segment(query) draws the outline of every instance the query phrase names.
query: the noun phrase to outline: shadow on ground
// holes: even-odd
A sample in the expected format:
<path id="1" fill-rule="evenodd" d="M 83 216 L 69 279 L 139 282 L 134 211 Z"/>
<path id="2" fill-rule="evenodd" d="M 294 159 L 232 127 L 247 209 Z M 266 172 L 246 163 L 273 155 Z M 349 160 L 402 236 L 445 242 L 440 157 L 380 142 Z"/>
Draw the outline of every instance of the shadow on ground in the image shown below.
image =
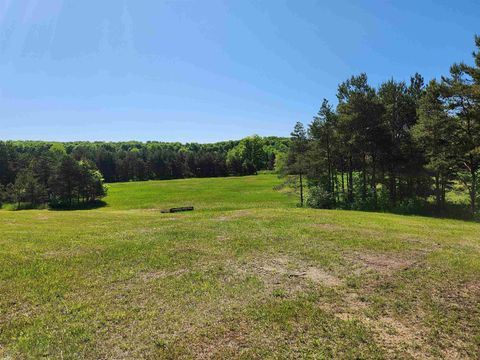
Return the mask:
<path id="1" fill-rule="evenodd" d="M 53 206 L 49 207 L 49 210 L 54 211 L 59 211 L 80 210 L 89 210 L 101 208 L 106 206 L 108 204 L 104 201 L 100 200 L 96 200 L 96 201 L 85 203 L 75 204 L 71 206 Z"/>

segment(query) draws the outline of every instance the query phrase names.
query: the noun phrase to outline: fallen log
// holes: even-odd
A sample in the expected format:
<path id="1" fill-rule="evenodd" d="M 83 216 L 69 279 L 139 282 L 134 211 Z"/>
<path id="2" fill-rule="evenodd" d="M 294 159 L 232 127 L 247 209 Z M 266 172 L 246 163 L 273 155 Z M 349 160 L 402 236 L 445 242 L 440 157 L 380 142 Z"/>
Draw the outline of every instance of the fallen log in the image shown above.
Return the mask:
<path id="1" fill-rule="evenodd" d="M 186 207 L 182 207 L 172 208 L 160 211 L 163 213 L 173 213 L 187 211 L 193 211 L 194 209 L 194 207 L 192 206 L 188 206 Z"/>

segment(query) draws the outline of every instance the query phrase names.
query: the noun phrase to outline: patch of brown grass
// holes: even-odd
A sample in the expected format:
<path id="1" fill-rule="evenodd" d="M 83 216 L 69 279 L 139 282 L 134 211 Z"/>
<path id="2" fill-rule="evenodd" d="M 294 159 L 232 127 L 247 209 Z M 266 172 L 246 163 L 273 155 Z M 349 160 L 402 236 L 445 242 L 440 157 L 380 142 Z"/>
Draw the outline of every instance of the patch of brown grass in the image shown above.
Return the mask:
<path id="1" fill-rule="evenodd" d="M 343 281 L 330 271 L 315 264 L 282 255 L 272 257 L 263 257 L 237 266 L 237 271 L 242 273 L 254 275 L 258 277 L 262 280 L 266 287 L 271 289 L 280 286 L 289 292 L 293 292 L 303 290 L 310 284 L 328 287 L 337 287 L 343 285 Z"/>
<path id="2" fill-rule="evenodd" d="M 353 262 L 357 268 L 357 272 L 368 271 L 373 271 L 385 274 L 389 274 L 401 270 L 405 270 L 415 265 L 417 261 L 416 256 L 406 257 L 405 256 L 392 253 L 357 252 L 346 256 L 349 260 Z"/>

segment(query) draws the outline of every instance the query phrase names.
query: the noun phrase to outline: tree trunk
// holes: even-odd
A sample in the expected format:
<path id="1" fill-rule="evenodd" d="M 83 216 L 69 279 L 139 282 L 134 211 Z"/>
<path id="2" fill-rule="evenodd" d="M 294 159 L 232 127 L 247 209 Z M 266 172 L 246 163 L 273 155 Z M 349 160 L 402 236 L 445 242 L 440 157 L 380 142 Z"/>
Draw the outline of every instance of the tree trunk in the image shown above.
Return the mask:
<path id="1" fill-rule="evenodd" d="M 68 187 L 67 185 L 68 193 L 68 197 L 69 207 L 72 207 L 72 197 L 73 197 L 72 193 L 71 186 L 70 182 L 68 182 Z"/>
<path id="2" fill-rule="evenodd" d="M 330 148 L 329 139 L 327 135 L 327 145 L 326 143 L 327 149 L 327 161 L 328 167 L 327 165 L 328 175 L 328 192 L 332 193 L 333 189 L 332 176 L 332 169 L 330 152 Z"/>
<path id="3" fill-rule="evenodd" d="M 336 202 L 336 199 L 337 193 L 335 188 L 337 184 L 336 178 L 336 174 L 335 170 L 332 170 L 332 179 L 331 177 L 332 185 L 332 199 L 334 206 Z"/>
<path id="4" fill-rule="evenodd" d="M 437 213 L 440 213 L 441 209 L 441 196 L 440 181 L 440 177 L 439 173 L 435 173 L 435 196 Z"/>
<path id="5" fill-rule="evenodd" d="M 366 201 L 367 193 L 367 186 L 366 159 L 366 155 L 364 152 L 363 156 L 362 169 L 362 176 L 363 180 L 362 189 L 362 201 L 364 202 Z"/>
<path id="6" fill-rule="evenodd" d="M 303 191 L 303 178 L 302 173 L 299 174 L 300 184 L 300 194 L 301 206 L 302 208 L 304 204 Z"/>
<path id="7" fill-rule="evenodd" d="M 414 187 L 413 185 L 414 181 L 412 177 L 413 176 L 409 176 L 407 180 L 408 197 L 414 197 L 415 192 L 414 191 Z"/>
<path id="8" fill-rule="evenodd" d="M 378 204 L 377 186 L 376 173 L 376 157 L 374 153 L 372 156 L 372 180 L 371 185 L 372 183 L 372 188 L 374 203 L 374 209 L 377 210 Z"/>
<path id="9" fill-rule="evenodd" d="M 353 203 L 353 170 L 352 157 L 350 154 L 349 160 L 349 164 L 348 175 L 349 179 L 348 184 L 348 199 L 349 203 Z"/>
<path id="10" fill-rule="evenodd" d="M 445 211 L 446 207 L 446 182 L 445 177 L 442 176 L 442 180 L 441 185 L 442 185 L 441 192 L 441 205 L 442 215 Z"/>
<path id="11" fill-rule="evenodd" d="M 471 168 L 470 173 L 471 171 L 471 180 L 472 182 L 470 192 L 470 197 L 471 209 L 472 217 L 475 216 L 476 209 L 476 205 L 477 185 L 477 175 L 475 167 L 472 160 Z"/>
<path id="12" fill-rule="evenodd" d="M 389 188 L 390 202 L 392 207 L 394 207 L 396 204 L 396 179 L 394 174 L 393 171 L 390 171 L 389 176 Z"/>

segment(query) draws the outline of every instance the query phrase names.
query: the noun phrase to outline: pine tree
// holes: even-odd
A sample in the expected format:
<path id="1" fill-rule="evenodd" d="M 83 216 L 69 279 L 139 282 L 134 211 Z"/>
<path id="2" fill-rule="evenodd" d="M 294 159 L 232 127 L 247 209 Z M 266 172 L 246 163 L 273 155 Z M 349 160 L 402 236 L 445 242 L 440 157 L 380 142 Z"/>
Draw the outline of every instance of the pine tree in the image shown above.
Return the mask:
<path id="1" fill-rule="evenodd" d="M 302 123 L 297 122 L 291 135 L 291 144 L 287 158 L 285 172 L 290 175 L 298 176 L 300 195 L 300 206 L 304 207 L 304 179 L 307 169 L 307 159 L 308 143 L 306 131 Z"/>
<path id="2" fill-rule="evenodd" d="M 325 185 L 327 193 L 331 196 L 333 203 L 335 203 L 336 193 L 335 189 L 337 182 L 336 178 L 337 176 L 335 165 L 335 161 L 337 154 L 336 148 L 338 147 L 337 140 L 337 117 L 331 106 L 325 98 L 320 109 L 310 125 L 308 130 L 309 136 L 312 141 L 311 150 L 309 155 L 311 167 L 310 175 L 321 183 Z"/>
<path id="3" fill-rule="evenodd" d="M 337 96 L 339 103 L 337 107 L 337 111 L 339 119 L 339 128 L 341 140 L 345 147 L 345 153 L 348 172 L 347 182 L 348 192 L 348 200 L 352 205 L 354 198 L 354 192 L 353 175 L 358 169 L 361 174 L 361 200 L 364 205 L 367 201 L 369 168 L 371 167 L 370 175 L 372 180 L 371 186 L 374 197 L 374 201 L 376 204 L 376 160 L 378 156 L 379 144 L 382 140 L 383 135 L 383 131 L 381 118 L 383 113 L 383 108 L 379 101 L 375 89 L 368 84 L 368 80 L 366 74 L 361 74 L 357 76 L 353 76 L 348 80 L 339 85 Z"/>
<path id="4" fill-rule="evenodd" d="M 390 205 L 393 207 L 402 196 L 399 190 L 402 178 L 406 178 L 408 174 L 414 172 L 410 165 L 412 153 L 411 149 L 413 145 L 410 130 L 416 122 L 416 104 L 413 97 L 409 93 L 409 89 L 404 82 L 399 82 L 390 80 L 381 84 L 378 93 L 382 104 L 384 108 L 383 123 L 386 130 L 386 136 L 383 148 L 382 165 L 388 176 L 388 181 L 387 185 L 389 190 Z M 416 83 L 421 82 L 417 78 Z M 415 91 L 418 97 L 418 89 Z"/>
<path id="5" fill-rule="evenodd" d="M 475 65 L 471 66 L 464 63 L 454 64 L 450 70 L 450 77 L 442 79 L 444 95 L 450 111 L 452 115 L 456 117 L 458 124 L 458 138 L 457 147 L 461 153 L 461 159 L 460 163 L 463 168 L 460 178 L 468 189 L 470 200 L 470 208 L 472 215 L 475 215 L 477 207 L 478 187 L 480 164 L 480 37 L 476 35 L 475 42 L 478 51 L 473 53 L 475 61 Z"/>
<path id="6" fill-rule="evenodd" d="M 419 102 L 419 120 L 413 129 L 413 134 L 418 146 L 422 150 L 426 160 L 426 168 L 430 174 L 434 176 L 435 195 L 437 211 L 441 213 L 445 210 L 446 199 L 445 198 L 447 188 L 454 178 L 457 168 L 458 157 L 456 153 L 455 138 L 458 130 L 455 118 L 447 113 L 444 103 L 441 98 L 440 85 L 433 79 L 427 87 L 424 95 Z"/>

